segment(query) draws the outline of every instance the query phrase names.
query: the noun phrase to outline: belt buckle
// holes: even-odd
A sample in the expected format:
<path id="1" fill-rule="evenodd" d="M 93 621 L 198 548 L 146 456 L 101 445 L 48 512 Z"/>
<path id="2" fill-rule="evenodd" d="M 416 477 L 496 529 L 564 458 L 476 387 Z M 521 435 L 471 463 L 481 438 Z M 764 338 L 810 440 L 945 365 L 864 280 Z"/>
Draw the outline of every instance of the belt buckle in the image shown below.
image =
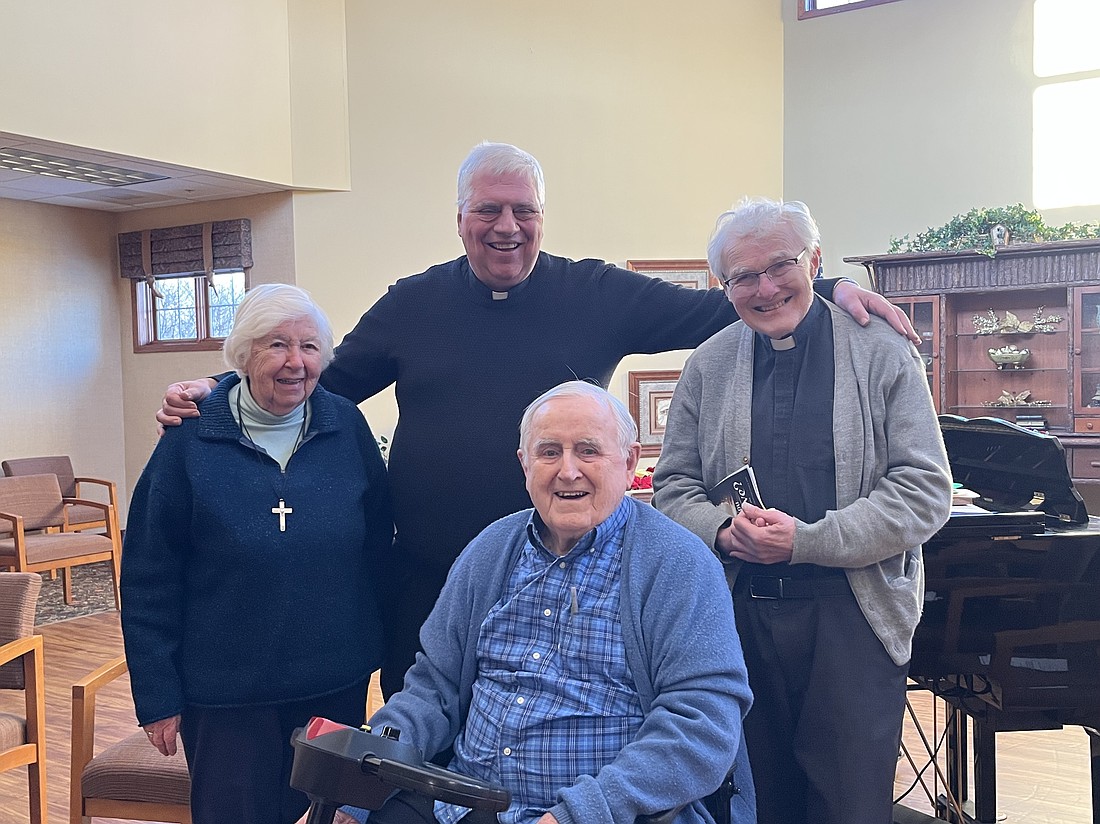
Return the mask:
<path id="1" fill-rule="evenodd" d="M 783 577 L 754 576 L 750 581 L 750 597 L 754 599 L 771 600 L 777 600 L 784 598 L 783 589 Z M 771 588 L 769 592 L 758 591 L 757 586 L 757 581 L 761 581 L 761 591 L 763 588 L 763 581 L 775 582 L 775 586 Z"/>

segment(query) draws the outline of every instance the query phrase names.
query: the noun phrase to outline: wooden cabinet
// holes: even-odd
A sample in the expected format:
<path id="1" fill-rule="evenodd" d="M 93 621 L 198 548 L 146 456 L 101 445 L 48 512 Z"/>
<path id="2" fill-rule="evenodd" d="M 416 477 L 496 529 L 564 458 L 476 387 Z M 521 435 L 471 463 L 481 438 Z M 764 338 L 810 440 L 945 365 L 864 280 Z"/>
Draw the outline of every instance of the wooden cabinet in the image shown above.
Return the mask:
<path id="1" fill-rule="evenodd" d="M 921 338 L 921 342 L 917 347 L 924 363 L 925 373 L 931 389 L 937 412 L 941 412 L 939 401 L 940 369 L 939 301 L 933 297 L 913 297 L 900 296 L 891 298 L 894 303 L 903 309 Z"/>
<path id="2" fill-rule="evenodd" d="M 920 348 L 938 412 L 970 417 L 993 416 L 1024 425 L 1038 426 L 1061 439 L 1075 484 L 1100 484 L 1100 240 L 1005 246 L 992 258 L 976 252 L 903 254 L 844 258 L 865 266 L 875 288 L 910 314 L 923 339 Z M 929 322 L 935 332 L 930 340 L 924 333 Z"/>

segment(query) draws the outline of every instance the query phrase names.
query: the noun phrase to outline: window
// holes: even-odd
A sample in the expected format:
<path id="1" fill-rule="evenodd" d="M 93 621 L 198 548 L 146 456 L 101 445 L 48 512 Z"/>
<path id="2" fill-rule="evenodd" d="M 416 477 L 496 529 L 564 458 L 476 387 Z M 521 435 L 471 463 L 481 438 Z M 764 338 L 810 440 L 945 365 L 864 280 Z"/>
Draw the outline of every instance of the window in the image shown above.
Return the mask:
<path id="1" fill-rule="evenodd" d="M 236 308 L 246 292 L 248 272 L 253 264 L 250 220 L 238 219 L 123 233 L 118 236 L 121 277 L 132 280 L 134 342 L 135 352 L 218 350 L 231 329 Z"/>
<path id="2" fill-rule="evenodd" d="M 1100 5 L 1094 0 L 1036 0 L 1034 7 L 1034 72 L 1039 83 L 1033 95 L 1033 201 L 1039 209 L 1092 205 L 1100 203 L 1100 167 L 1095 162 L 1095 136 L 1100 128 L 1100 52 L 1096 50 L 1095 38 L 1100 26 Z"/>
<path id="3" fill-rule="evenodd" d="M 897 1 L 895 0 L 798 0 L 798 19 L 803 19 L 820 16 L 837 12 L 858 9 Z"/>
<path id="4" fill-rule="evenodd" d="M 135 352 L 218 350 L 231 329 L 235 311 L 247 288 L 246 272 L 240 271 L 215 273 L 209 278 L 203 275 L 158 279 L 152 282 L 133 280 Z"/>

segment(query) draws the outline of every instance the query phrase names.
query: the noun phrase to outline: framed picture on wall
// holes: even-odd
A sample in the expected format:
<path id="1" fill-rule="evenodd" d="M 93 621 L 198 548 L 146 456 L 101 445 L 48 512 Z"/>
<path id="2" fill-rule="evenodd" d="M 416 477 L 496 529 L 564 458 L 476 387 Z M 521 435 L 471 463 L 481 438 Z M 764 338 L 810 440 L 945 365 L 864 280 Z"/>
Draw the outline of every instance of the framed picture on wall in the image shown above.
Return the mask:
<path id="1" fill-rule="evenodd" d="M 627 260 L 628 269 L 689 288 L 704 289 L 720 285 L 715 277 L 711 276 L 706 260 Z"/>
<path id="2" fill-rule="evenodd" d="M 649 370 L 647 371 L 629 371 L 628 376 L 628 404 L 630 412 L 638 426 L 642 457 L 660 455 L 671 399 L 681 374 L 681 370 Z"/>

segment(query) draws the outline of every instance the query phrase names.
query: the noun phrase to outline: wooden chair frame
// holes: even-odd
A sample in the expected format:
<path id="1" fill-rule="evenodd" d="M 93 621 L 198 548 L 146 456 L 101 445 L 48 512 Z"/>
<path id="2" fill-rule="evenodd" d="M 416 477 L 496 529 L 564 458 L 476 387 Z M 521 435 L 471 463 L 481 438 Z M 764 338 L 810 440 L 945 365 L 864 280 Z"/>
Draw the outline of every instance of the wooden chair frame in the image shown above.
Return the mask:
<path id="1" fill-rule="evenodd" d="M 48 572 L 58 569 L 62 569 L 64 602 L 72 605 L 71 567 L 109 560 L 112 565 L 113 591 L 116 608 L 120 608 L 120 592 L 119 588 L 121 547 L 120 534 L 115 518 L 115 511 L 111 505 L 84 499 L 63 499 L 65 505 L 80 504 L 101 510 L 104 514 L 104 520 L 107 525 L 106 536 L 111 541 L 111 549 L 34 563 L 28 561 L 23 517 L 17 513 L 0 511 L 0 519 L 7 521 L 15 544 L 14 570 L 22 572 Z M 58 539 L 66 539 L 71 536 L 58 535 Z"/>
<path id="2" fill-rule="evenodd" d="M 99 690 L 127 672 L 128 667 L 124 656 L 120 656 L 103 665 L 73 685 L 72 698 L 70 789 L 70 824 L 86 824 L 91 816 L 184 824 L 192 824 L 189 805 L 94 798 L 84 798 L 82 783 L 84 769 L 94 756 L 95 744 L 95 718 L 96 696 Z"/>
<path id="3" fill-rule="evenodd" d="M 0 752 L 0 772 L 21 766 L 28 766 L 30 824 L 47 824 L 46 758 L 45 751 L 45 706 L 43 652 L 43 643 L 40 634 L 14 640 L 0 647 L 0 665 L 22 658 L 25 678 L 25 699 L 26 743 Z"/>

